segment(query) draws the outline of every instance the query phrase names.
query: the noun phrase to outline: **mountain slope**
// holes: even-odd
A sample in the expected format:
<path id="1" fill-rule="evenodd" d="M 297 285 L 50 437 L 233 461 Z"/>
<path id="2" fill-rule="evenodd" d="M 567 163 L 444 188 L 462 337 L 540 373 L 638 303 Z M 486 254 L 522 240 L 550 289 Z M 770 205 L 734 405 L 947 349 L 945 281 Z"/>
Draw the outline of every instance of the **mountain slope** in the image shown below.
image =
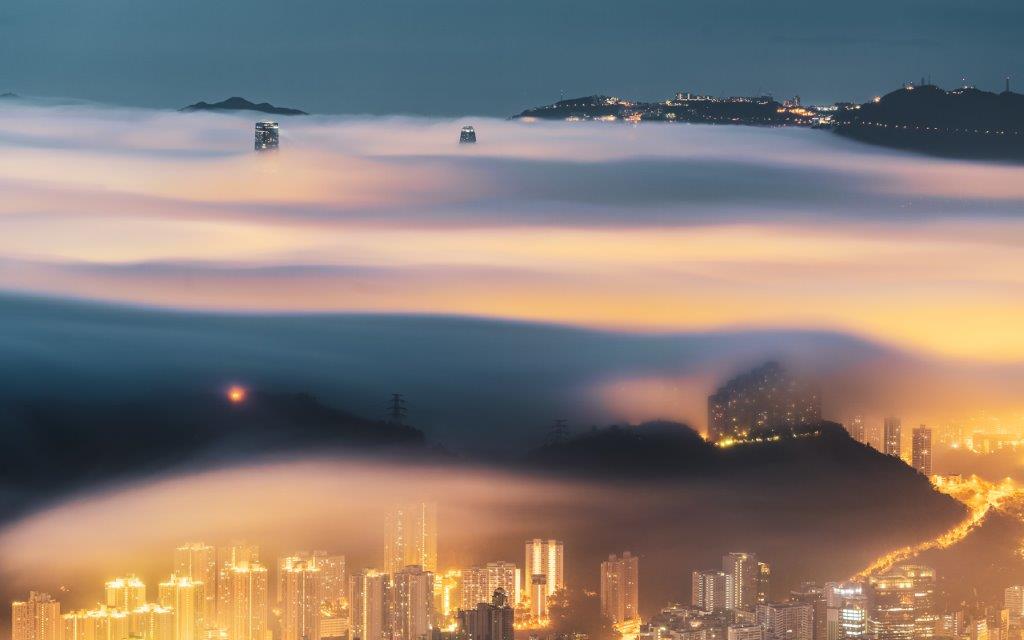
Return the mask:
<path id="1" fill-rule="evenodd" d="M 254 111 L 274 115 L 309 115 L 305 112 L 297 109 L 282 107 L 277 107 L 267 102 L 255 103 L 241 97 L 232 97 L 216 103 L 198 102 L 180 109 L 183 112 L 210 111 Z"/>

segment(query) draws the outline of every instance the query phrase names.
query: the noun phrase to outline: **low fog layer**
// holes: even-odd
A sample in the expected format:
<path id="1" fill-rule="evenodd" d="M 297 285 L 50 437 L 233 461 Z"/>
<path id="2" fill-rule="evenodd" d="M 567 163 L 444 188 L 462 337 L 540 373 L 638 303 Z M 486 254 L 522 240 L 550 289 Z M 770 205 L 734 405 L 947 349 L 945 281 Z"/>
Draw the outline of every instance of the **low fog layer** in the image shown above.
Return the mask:
<path id="1" fill-rule="evenodd" d="M 842 455 L 823 466 L 811 462 L 802 473 L 772 462 L 749 474 L 740 468 L 713 478 L 650 481 L 553 479 L 464 465 L 433 466 L 409 463 L 373 463 L 346 458 L 306 457 L 135 482 L 89 494 L 79 494 L 0 529 L 0 580 L 10 596 L 31 588 L 54 590 L 61 585 L 71 590 L 61 596 L 68 605 L 91 605 L 105 578 L 134 571 L 152 583 L 168 572 L 173 548 L 184 541 L 200 539 L 217 545 L 241 538 L 261 544 L 265 562 L 297 549 L 323 548 L 347 554 L 350 569 L 381 566 L 385 511 L 394 503 L 428 499 L 438 503 L 439 564 L 443 569 L 502 559 L 522 564 L 523 540 L 535 537 L 554 537 L 564 540 L 568 582 L 596 589 L 599 563 L 606 555 L 629 549 L 640 556 L 644 615 L 669 601 L 688 599 L 690 570 L 715 566 L 724 552 L 752 550 L 774 564 L 777 574 L 773 588 L 783 593 L 802 579 L 845 577 L 889 549 L 934 535 L 964 517 L 954 501 L 931 493 L 925 479 L 874 452 L 874 463 L 851 462 L 862 455 Z M 903 495 L 872 496 L 855 490 L 866 478 L 898 488 Z"/>

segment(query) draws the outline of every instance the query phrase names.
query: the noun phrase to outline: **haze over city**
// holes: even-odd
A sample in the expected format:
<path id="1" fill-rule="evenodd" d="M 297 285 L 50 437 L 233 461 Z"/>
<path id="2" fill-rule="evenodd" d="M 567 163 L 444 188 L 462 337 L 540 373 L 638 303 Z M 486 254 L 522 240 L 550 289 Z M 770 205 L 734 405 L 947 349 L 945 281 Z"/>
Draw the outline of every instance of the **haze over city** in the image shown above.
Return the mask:
<path id="1" fill-rule="evenodd" d="M 1024 94 L 1019 92 L 1023 7 L 1005 0 L 773 5 L 649 1 L 476 4 L 450 0 L 298 3 L 10 0 L 0 11 L 0 423 L 0 595 L 8 604 L 0 629 L 11 640 L 1022 640 L 1024 627 L 1024 224 Z"/>

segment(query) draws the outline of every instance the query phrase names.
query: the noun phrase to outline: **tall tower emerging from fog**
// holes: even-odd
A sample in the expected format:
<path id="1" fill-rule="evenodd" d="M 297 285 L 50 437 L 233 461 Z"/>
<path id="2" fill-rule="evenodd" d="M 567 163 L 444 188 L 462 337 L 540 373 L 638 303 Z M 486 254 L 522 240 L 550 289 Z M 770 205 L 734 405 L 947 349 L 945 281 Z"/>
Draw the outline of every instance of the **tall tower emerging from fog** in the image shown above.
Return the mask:
<path id="1" fill-rule="evenodd" d="M 756 610 L 758 588 L 759 568 L 756 555 L 751 553 L 733 552 L 722 557 L 722 570 L 732 576 L 732 589 L 727 595 L 727 608 L 752 612 Z"/>
<path id="2" fill-rule="evenodd" d="M 392 577 L 393 583 L 392 587 L 393 601 L 391 609 L 393 613 L 392 636 L 395 640 L 431 640 L 433 629 L 434 609 L 433 602 L 434 574 L 418 566 L 412 565 L 397 571 Z"/>
<path id="3" fill-rule="evenodd" d="M 899 418 L 889 417 L 884 420 L 883 437 L 883 454 L 900 457 L 901 453 L 901 441 L 902 437 L 901 422 Z"/>
<path id="4" fill-rule="evenodd" d="M 284 569 L 282 608 L 282 640 L 320 640 L 320 608 L 323 597 L 323 586 L 322 573 L 312 560 L 299 560 Z"/>
<path id="5" fill-rule="evenodd" d="M 269 121 L 260 121 L 255 124 L 255 142 L 254 147 L 257 152 L 277 150 L 279 147 L 279 126 L 277 122 Z"/>
<path id="6" fill-rule="evenodd" d="M 145 584 L 137 577 L 133 575 L 108 581 L 105 585 L 105 594 L 106 606 L 112 608 L 130 612 L 147 603 Z"/>
<path id="7" fill-rule="evenodd" d="M 324 600 L 332 604 L 338 604 L 347 596 L 346 560 L 344 555 L 328 555 L 323 552 L 314 552 L 315 560 L 323 575 Z"/>
<path id="8" fill-rule="evenodd" d="M 12 640 L 61 640 L 63 633 L 63 628 L 60 611 L 60 604 L 48 594 L 32 591 L 29 595 L 28 599 L 23 601 L 16 601 L 12 603 L 12 629 L 11 636 Z"/>
<path id="9" fill-rule="evenodd" d="M 743 437 L 758 430 L 814 424 L 821 421 L 821 398 L 815 386 L 792 376 L 777 362 L 770 362 L 730 380 L 708 397 L 708 435 L 710 440 L 716 441 L 729 437 Z"/>
<path id="10" fill-rule="evenodd" d="M 547 599 L 553 594 L 564 587 L 564 548 L 562 542 L 554 539 L 541 539 L 537 538 L 526 542 L 525 547 L 525 566 L 524 579 L 530 585 L 529 598 L 533 615 L 539 618 L 547 618 Z"/>
<path id="11" fill-rule="evenodd" d="M 387 515 L 387 534 L 385 548 L 385 573 L 394 574 L 406 566 L 419 566 L 432 573 L 437 571 L 437 503 L 419 502 L 398 507 Z"/>
<path id="12" fill-rule="evenodd" d="M 230 624 L 227 628 L 229 640 L 265 640 L 268 628 L 268 573 L 266 567 L 254 561 L 234 565 L 231 571 Z"/>
<path id="13" fill-rule="evenodd" d="M 216 627 L 223 629 L 229 629 L 233 624 L 233 594 L 234 568 L 248 566 L 259 562 L 259 549 L 257 545 L 250 544 L 243 542 L 234 542 L 227 546 L 220 547 L 217 551 L 216 611 L 217 609 Z"/>
<path id="14" fill-rule="evenodd" d="M 351 636 L 352 640 L 384 640 L 390 626 L 389 613 L 389 580 L 388 575 L 373 569 L 367 569 L 353 574 L 350 579 L 349 604 Z"/>
<path id="15" fill-rule="evenodd" d="M 192 581 L 202 583 L 204 587 L 203 591 L 202 614 L 204 623 L 208 626 L 214 625 L 217 613 L 217 595 L 216 591 L 217 577 L 216 551 L 214 547 L 200 542 L 179 545 L 174 554 L 174 571 L 176 576 L 188 578 Z"/>
<path id="16" fill-rule="evenodd" d="M 932 474 L 932 429 L 922 425 L 913 429 L 912 434 L 912 466 L 924 475 L 929 476 Z"/>
<path id="17" fill-rule="evenodd" d="M 169 580 L 159 584 L 159 604 L 164 607 L 171 607 L 175 612 L 175 640 L 200 640 L 205 626 L 203 618 L 204 604 L 204 584 L 186 577 L 172 575 Z"/>
<path id="18" fill-rule="evenodd" d="M 603 614 L 615 624 L 638 619 L 638 558 L 627 551 L 620 557 L 612 555 L 605 561 L 601 563 L 600 588 L 601 609 Z"/>
<path id="19" fill-rule="evenodd" d="M 867 443 L 867 437 L 864 419 L 862 415 L 854 415 L 848 422 L 846 426 L 848 432 L 853 439 L 862 443 Z"/>

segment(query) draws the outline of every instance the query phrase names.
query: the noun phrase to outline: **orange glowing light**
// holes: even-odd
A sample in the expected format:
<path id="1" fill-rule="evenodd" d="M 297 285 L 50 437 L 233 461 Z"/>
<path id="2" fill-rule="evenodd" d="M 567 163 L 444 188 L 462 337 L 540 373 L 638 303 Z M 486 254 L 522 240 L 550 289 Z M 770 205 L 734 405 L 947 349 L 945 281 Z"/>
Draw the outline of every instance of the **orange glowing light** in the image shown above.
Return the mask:
<path id="1" fill-rule="evenodd" d="M 237 385 L 232 385 L 227 392 L 227 399 L 233 404 L 239 404 L 245 401 L 247 395 L 247 391 L 244 387 Z"/>

